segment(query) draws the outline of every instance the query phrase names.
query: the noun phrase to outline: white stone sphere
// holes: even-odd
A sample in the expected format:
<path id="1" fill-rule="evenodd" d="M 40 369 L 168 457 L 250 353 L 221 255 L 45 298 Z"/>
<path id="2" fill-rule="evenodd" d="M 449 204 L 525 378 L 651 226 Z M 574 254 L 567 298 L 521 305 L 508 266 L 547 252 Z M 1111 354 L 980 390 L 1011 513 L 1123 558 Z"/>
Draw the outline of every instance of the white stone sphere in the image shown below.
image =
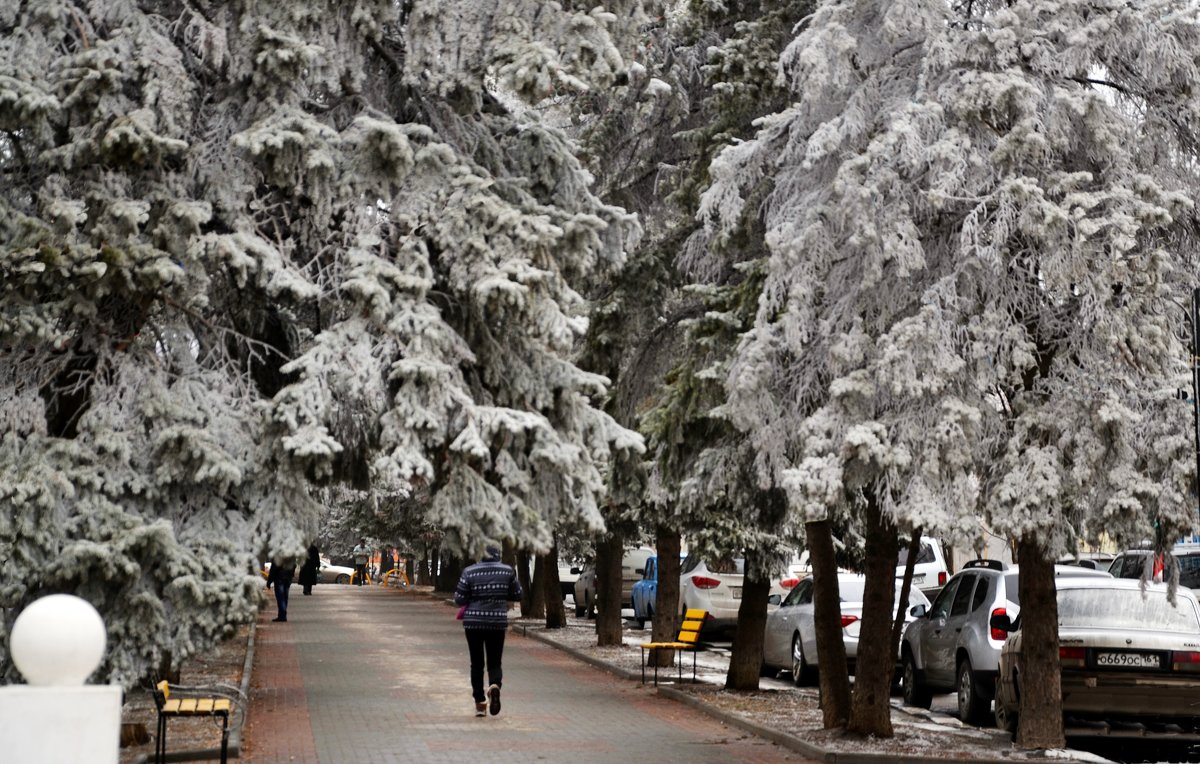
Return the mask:
<path id="1" fill-rule="evenodd" d="M 37 600 L 24 609 L 15 622 L 10 635 L 9 647 L 13 662 L 29 684 L 39 686 L 81 686 L 98 667 L 103 657 L 106 643 L 106 633 L 102 617 L 90 603 L 74 595 L 54 594 Z"/>

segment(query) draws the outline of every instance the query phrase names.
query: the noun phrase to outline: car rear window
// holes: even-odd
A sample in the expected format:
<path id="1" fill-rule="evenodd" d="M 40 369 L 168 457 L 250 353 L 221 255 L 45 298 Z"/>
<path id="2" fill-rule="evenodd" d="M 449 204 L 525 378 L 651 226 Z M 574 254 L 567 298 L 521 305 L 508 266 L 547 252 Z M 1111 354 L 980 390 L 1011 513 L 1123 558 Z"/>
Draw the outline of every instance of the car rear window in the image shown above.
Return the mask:
<path id="1" fill-rule="evenodd" d="M 936 562 L 936 558 L 932 547 L 927 543 L 922 542 L 918 552 L 915 564 L 923 564 Z M 908 550 L 907 546 L 902 546 L 899 552 L 897 563 L 897 567 L 903 566 L 907 564 L 907 560 Z"/>
<path id="2" fill-rule="evenodd" d="M 1128 630 L 1141 630 L 1195 633 L 1200 630 L 1200 619 L 1192 602 L 1181 597 L 1176 600 L 1176 605 L 1172 606 L 1162 593 L 1143 593 L 1138 590 L 1099 587 L 1060 590 L 1058 594 L 1059 627 L 1092 627 Z"/>

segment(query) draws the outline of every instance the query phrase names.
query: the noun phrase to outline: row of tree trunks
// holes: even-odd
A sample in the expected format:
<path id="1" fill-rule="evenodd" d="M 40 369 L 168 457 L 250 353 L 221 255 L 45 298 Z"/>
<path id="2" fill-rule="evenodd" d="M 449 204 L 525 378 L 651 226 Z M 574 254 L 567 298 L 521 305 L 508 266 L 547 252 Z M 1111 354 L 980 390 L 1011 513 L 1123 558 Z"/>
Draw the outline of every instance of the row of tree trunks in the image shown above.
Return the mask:
<path id="1" fill-rule="evenodd" d="M 1030 535 L 1018 540 L 1017 554 L 1020 570 L 1018 587 L 1021 606 L 1022 636 L 1022 669 L 1026 676 L 1037 677 L 1037 681 L 1024 682 L 1019 684 L 1020 701 L 1016 742 L 1019 748 L 1062 748 L 1065 744 L 1061 700 L 1061 670 L 1059 652 L 1057 606 L 1053 561 L 1047 558 L 1036 538 Z"/>
<path id="2" fill-rule="evenodd" d="M 856 735 L 889 738 L 893 736 L 890 714 L 890 694 L 896 658 L 896 643 L 892 640 L 893 626 L 891 615 L 895 592 L 895 571 L 899 546 L 897 530 L 893 523 L 883 516 L 875 493 L 868 490 L 865 514 L 865 587 L 856 663 L 855 680 L 847 732 Z M 821 669 L 825 667 L 822 654 Z"/>
<path id="3" fill-rule="evenodd" d="M 464 568 L 463 559 L 445 552 L 439 555 L 439 566 L 435 584 L 435 591 L 442 593 L 453 593 Z"/>
<path id="4" fill-rule="evenodd" d="M 819 665 L 820 706 L 822 711 L 824 728 L 829 729 L 843 726 L 848 721 L 850 710 L 850 690 L 846 662 L 846 654 L 840 624 L 840 603 L 836 559 L 831 526 L 828 520 L 806 523 L 806 536 L 814 583 L 814 623 Z"/>
<path id="5" fill-rule="evenodd" d="M 737 623 L 726 681 L 726 689 L 749 691 L 757 690 L 762 670 L 762 660 L 763 642 L 771 580 L 763 575 L 758 552 L 747 551 L 744 566 L 746 573 L 743 579 L 742 596 L 738 611 Z"/>
<path id="6" fill-rule="evenodd" d="M 597 543 L 595 579 L 597 596 L 596 611 L 596 630 L 599 647 L 623 645 L 622 632 L 622 620 L 620 611 L 622 582 L 621 567 L 623 555 L 623 538 L 617 534 L 613 534 Z"/>
<path id="7" fill-rule="evenodd" d="M 658 642 L 675 641 L 680 624 L 679 613 L 681 554 L 681 536 L 679 531 L 660 524 L 656 529 L 656 542 L 658 571 L 652 625 L 652 641 Z M 654 650 L 648 658 L 652 665 L 663 667 L 672 665 L 675 651 L 665 650 Z"/>
<path id="8" fill-rule="evenodd" d="M 562 588 L 558 568 L 558 551 L 556 545 L 551 548 L 547 554 L 539 558 L 539 562 L 543 563 L 543 596 L 545 611 L 545 624 L 548 629 L 562 628 L 566 626 L 566 613 L 563 600 Z"/>

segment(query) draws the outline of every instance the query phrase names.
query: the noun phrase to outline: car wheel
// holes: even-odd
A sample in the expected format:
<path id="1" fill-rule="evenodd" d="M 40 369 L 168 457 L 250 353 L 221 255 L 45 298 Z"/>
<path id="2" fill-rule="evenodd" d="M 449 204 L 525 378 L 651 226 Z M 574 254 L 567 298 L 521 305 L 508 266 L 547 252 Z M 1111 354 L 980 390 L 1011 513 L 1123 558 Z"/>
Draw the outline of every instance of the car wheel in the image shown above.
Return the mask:
<path id="1" fill-rule="evenodd" d="M 638 630 L 644 630 L 647 618 L 639 616 L 635 616 L 635 620 L 637 624 Z"/>
<path id="2" fill-rule="evenodd" d="M 351 579 L 349 575 L 345 574 L 339 574 L 334 581 L 335 584 L 349 584 Z"/>
<path id="3" fill-rule="evenodd" d="M 1009 733 L 1015 742 L 1018 724 L 1019 689 L 1017 685 L 1017 677 L 1013 675 L 1013 694 L 1011 698 L 1001 697 L 1002 693 L 998 690 L 996 696 L 995 709 L 996 727 Z"/>
<path id="4" fill-rule="evenodd" d="M 904 701 L 906 705 L 927 709 L 932 705 L 932 694 L 928 687 L 924 686 L 920 681 L 918 671 L 911 651 L 906 651 L 903 658 L 902 679 Z"/>
<path id="5" fill-rule="evenodd" d="M 793 636 L 792 647 L 792 671 L 793 683 L 797 686 L 807 686 L 812 684 L 815 678 L 815 671 L 807 662 L 805 658 L 802 645 L 799 634 Z"/>
<path id="6" fill-rule="evenodd" d="M 961 721 L 977 725 L 985 724 L 990 710 L 991 695 L 976 679 L 969 658 L 964 658 L 959 665 L 957 680 L 957 697 L 959 717 Z"/>

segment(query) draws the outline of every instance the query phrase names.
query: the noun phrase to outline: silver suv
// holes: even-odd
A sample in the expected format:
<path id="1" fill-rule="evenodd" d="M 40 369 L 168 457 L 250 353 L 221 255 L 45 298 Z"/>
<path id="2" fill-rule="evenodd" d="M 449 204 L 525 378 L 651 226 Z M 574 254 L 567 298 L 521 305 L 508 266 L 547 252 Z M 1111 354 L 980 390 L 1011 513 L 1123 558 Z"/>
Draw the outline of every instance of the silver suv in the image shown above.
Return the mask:
<path id="1" fill-rule="evenodd" d="M 990 714 L 999 667 L 999 656 L 1008 632 L 990 627 L 989 622 L 994 615 L 1007 615 L 1013 619 L 1019 613 L 1018 566 L 1009 567 L 997 560 L 975 560 L 965 564 L 946 584 L 928 610 L 918 605 L 909 612 L 916 617 L 905 630 L 901 647 L 902 681 L 905 703 L 928 709 L 934 690 L 957 691 L 959 719 L 976 724 L 984 723 Z M 1055 565 L 1055 576 L 1076 576 L 1109 577 L 1108 573 L 1075 566 Z"/>

